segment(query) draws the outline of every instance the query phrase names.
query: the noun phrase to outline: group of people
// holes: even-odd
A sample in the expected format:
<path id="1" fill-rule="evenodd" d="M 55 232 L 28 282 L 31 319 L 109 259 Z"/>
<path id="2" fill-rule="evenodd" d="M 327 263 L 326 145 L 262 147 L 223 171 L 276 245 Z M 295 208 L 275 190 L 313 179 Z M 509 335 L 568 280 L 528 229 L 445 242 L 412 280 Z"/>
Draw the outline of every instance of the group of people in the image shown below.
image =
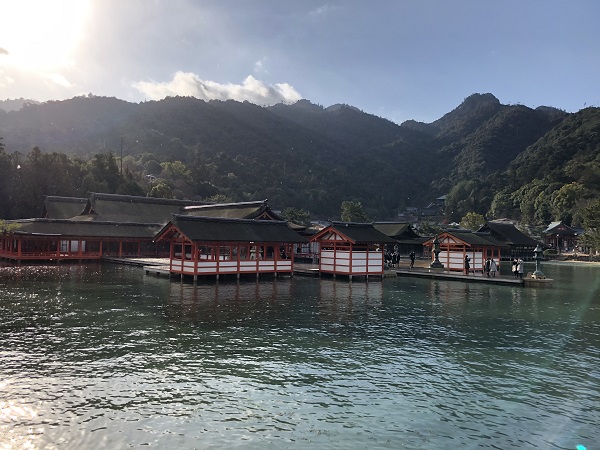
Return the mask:
<path id="1" fill-rule="evenodd" d="M 400 256 L 398 251 L 394 250 L 393 252 L 388 250 L 384 256 L 385 264 L 389 267 L 394 268 L 399 267 L 400 260 Z M 411 251 L 409 255 L 410 261 L 410 268 L 413 268 L 415 263 L 416 255 L 414 251 Z"/>
<path id="2" fill-rule="evenodd" d="M 495 261 L 495 260 L 490 257 L 488 257 L 485 262 L 484 266 L 485 272 L 487 277 L 496 277 L 496 275 L 498 271 L 498 265 Z"/>
<path id="3" fill-rule="evenodd" d="M 487 277 L 496 277 L 496 275 L 499 271 L 499 265 L 493 258 L 489 257 L 484 261 L 484 270 Z M 520 258 L 516 259 L 515 257 L 512 262 L 512 272 L 515 278 L 523 278 L 523 260 Z M 464 261 L 465 274 L 469 276 L 470 270 L 470 257 L 466 254 Z"/>
<path id="4" fill-rule="evenodd" d="M 520 257 L 519 259 L 513 259 L 512 264 L 512 272 L 515 278 L 523 278 L 523 261 Z"/>

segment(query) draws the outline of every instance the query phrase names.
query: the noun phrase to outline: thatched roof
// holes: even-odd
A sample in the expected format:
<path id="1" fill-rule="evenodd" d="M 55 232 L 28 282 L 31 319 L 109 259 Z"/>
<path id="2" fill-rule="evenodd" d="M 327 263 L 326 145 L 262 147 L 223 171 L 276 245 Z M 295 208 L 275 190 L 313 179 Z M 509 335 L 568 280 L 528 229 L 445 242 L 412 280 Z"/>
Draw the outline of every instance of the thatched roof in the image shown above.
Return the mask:
<path id="1" fill-rule="evenodd" d="M 260 201 L 244 202 L 217 204 L 207 204 L 203 205 L 187 206 L 182 209 L 182 214 L 190 216 L 219 218 L 240 219 L 265 219 L 282 221 L 285 220 L 272 211 L 265 200 Z"/>
<path id="2" fill-rule="evenodd" d="M 195 205 L 203 205 L 207 202 L 199 202 L 187 200 L 165 199 L 146 197 L 99 193 L 91 193 L 89 198 L 82 213 L 73 219 L 80 221 L 94 221 L 127 223 L 125 222 L 138 223 L 157 223 L 166 224 L 171 218 L 172 214 L 180 213 L 181 209 L 186 206 Z"/>
<path id="3" fill-rule="evenodd" d="M 88 199 L 84 198 L 53 196 L 45 196 L 44 205 L 42 215 L 43 218 L 58 219 L 67 219 L 78 215 L 83 211 Z"/>
<path id="4" fill-rule="evenodd" d="M 57 219 L 35 218 L 11 221 L 19 227 L 12 231 L 15 235 L 46 236 L 55 236 L 59 238 L 84 238 L 88 237 L 115 238 L 141 238 L 150 239 L 155 235 L 162 225 L 158 224 L 123 223 L 107 222 L 96 222 L 76 221 L 64 219 Z"/>

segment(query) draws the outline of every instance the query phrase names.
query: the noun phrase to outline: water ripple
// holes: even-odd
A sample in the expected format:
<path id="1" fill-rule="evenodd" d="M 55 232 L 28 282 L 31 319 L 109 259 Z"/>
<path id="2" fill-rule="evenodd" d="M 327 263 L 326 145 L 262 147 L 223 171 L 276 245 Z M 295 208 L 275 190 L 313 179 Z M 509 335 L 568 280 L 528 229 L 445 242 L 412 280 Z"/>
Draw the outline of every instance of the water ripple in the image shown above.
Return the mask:
<path id="1" fill-rule="evenodd" d="M 307 279 L 191 285 L 147 277 L 132 269 L 97 266 L 0 270 L 0 362 L 0 448 L 117 448 L 142 445 L 179 448 L 537 448 L 573 449 L 578 444 L 590 446 L 600 438 L 596 426 L 600 421 L 600 370 L 600 306 L 597 297 L 567 295 L 561 285 L 545 294 L 542 302 L 538 293 L 529 290 L 426 281 L 388 280 L 369 284 Z"/>

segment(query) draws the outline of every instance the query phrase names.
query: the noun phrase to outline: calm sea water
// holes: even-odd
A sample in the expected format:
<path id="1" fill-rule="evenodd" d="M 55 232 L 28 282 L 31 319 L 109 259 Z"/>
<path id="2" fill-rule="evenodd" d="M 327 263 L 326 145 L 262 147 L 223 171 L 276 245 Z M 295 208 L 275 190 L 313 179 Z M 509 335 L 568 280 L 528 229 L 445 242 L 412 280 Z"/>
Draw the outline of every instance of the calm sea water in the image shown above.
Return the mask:
<path id="1" fill-rule="evenodd" d="M 163 449 L 261 448 L 284 449 L 344 448 L 469 449 L 599 449 L 600 441 L 600 267 L 587 265 L 547 265 L 542 270 L 556 281 L 551 289 L 530 289 L 402 278 L 365 282 L 307 278 L 213 283 L 194 285 L 144 275 L 141 269 L 110 265 L 0 268 L 0 449 L 114 449 L 146 446 Z"/>

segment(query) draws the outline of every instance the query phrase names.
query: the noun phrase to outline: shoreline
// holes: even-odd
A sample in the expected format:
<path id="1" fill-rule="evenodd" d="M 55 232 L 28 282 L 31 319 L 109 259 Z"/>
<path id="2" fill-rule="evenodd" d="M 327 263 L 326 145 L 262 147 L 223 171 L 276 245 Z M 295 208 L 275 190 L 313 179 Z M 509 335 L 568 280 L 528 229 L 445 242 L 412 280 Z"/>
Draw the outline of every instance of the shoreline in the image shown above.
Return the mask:
<path id="1" fill-rule="evenodd" d="M 557 259 L 550 259 L 542 261 L 542 264 L 577 264 L 596 265 L 600 265 L 600 261 L 591 260 L 569 259 L 563 259 L 565 260 Z"/>

